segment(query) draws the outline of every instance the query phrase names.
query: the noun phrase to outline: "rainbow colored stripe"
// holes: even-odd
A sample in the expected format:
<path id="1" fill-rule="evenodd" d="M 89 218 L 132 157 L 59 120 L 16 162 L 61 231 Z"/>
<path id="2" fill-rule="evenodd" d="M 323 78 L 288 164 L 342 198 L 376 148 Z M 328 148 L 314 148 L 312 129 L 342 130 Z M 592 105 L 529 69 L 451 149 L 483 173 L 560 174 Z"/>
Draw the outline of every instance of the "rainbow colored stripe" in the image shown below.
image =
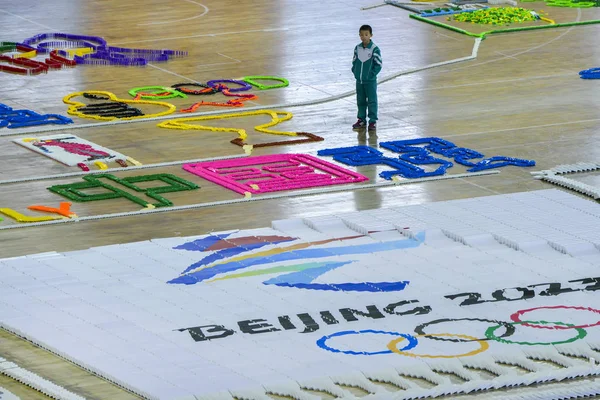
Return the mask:
<path id="1" fill-rule="evenodd" d="M 213 251 L 215 252 L 188 267 L 180 276 L 169 281 L 170 284 L 184 284 L 189 285 L 211 280 L 211 282 L 265 275 L 277 275 L 262 284 L 312 290 L 386 292 L 403 290 L 409 281 L 377 282 L 313 283 L 317 278 L 327 272 L 351 263 L 356 260 L 338 261 L 313 261 L 332 257 L 360 255 L 417 247 L 424 243 L 425 233 L 420 233 L 414 238 L 362 244 L 346 244 L 353 239 L 364 237 L 363 235 L 329 239 L 312 242 L 303 242 L 279 246 L 247 254 L 241 254 L 271 245 L 278 245 L 299 239 L 285 236 L 251 236 L 236 238 L 228 238 L 232 234 L 213 235 L 175 247 L 176 250 L 198 251 L 202 252 Z M 256 266 L 299 260 L 306 261 L 289 265 L 268 267 L 263 269 L 232 273 Z M 339 246 L 318 247 L 339 241 Z"/>

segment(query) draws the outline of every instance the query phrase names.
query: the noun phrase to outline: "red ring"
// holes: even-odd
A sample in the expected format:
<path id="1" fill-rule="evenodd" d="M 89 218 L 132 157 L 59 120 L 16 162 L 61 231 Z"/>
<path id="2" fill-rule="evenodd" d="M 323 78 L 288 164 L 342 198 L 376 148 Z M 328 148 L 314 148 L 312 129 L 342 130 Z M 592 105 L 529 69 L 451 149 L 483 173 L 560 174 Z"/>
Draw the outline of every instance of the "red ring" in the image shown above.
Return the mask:
<path id="1" fill-rule="evenodd" d="M 510 319 L 515 322 L 522 322 L 520 318 L 522 315 L 528 312 L 540 309 L 570 309 L 591 311 L 595 313 L 600 314 L 600 310 L 588 307 L 574 306 L 544 306 L 527 309 L 518 311 L 511 315 Z M 523 323 L 520 325 L 534 328 L 547 329 L 567 329 L 586 328 L 600 325 L 600 319 L 597 323 L 573 326 L 559 326 L 561 325 L 547 326 L 537 325 L 533 324 Z"/>

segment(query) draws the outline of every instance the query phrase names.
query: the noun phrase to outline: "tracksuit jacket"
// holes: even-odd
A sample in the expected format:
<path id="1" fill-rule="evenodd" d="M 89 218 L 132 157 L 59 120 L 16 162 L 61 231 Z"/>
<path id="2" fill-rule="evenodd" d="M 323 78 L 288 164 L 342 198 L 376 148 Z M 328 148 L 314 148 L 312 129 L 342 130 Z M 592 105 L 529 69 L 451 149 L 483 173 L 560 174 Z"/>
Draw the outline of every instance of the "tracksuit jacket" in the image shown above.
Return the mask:
<path id="1" fill-rule="evenodd" d="M 377 101 L 377 76 L 382 68 L 382 61 L 380 49 L 371 40 L 366 48 L 363 46 L 362 42 L 355 47 L 352 65 L 352 71 L 356 79 L 356 86 L 358 113 L 357 117 L 366 122 L 367 112 L 368 108 L 368 117 L 371 122 L 377 121 L 378 102 Z"/>
<path id="2" fill-rule="evenodd" d="M 352 65 L 352 71 L 356 79 L 360 83 L 364 83 L 372 81 L 375 81 L 378 74 L 382 68 L 382 61 L 380 49 L 371 41 L 367 47 L 363 47 L 362 42 L 355 47 Z"/>

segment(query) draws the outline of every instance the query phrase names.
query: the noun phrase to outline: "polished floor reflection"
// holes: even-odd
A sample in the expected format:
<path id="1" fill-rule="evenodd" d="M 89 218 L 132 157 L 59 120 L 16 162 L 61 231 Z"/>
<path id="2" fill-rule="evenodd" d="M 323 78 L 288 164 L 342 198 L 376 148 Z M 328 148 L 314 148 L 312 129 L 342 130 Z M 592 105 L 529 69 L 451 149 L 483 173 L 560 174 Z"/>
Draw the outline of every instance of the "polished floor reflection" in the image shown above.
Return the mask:
<path id="1" fill-rule="evenodd" d="M 384 66 L 382 78 L 407 70 L 471 55 L 475 39 L 410 19 L 406 11 L 390 6 L 361 10 L 372 3 L 360 0 L 330 1 L 266 0 L 230 3 L 214 0 L 135 1 L 72 1 L 11 3 L 0 1 L 3 41 L 19 41 L 43 32 L 62 32 L 101 36 L 114 46 L 186 50 L 189 56 L 141 67 L 82 66 L 26 78 L 0 72 L 1 102 L 16 109 L 26 108 L 41 113 L 67 114 L 62 98 L 70 93 L 87 90 L 109 91 L 125 99 L 132 88 L 258 75 L 282 76 L 290 80 L 289 88 L 254 92 L 259 99 L 247 102 L 246 107 L 321 100 L 355 88 L 350 68 L 353 47 L 358 43 L 358 26 L 367 23 L 374 27 L 373 41 L 381 48 Z M 350 129 L 357 116 L 354 96 L 314 105 L 284 109 L 294 113 L 293 119 L 282 124 L 280 129 L 314 133 L 326 141 L 255 149 L 253 155 L 284 153 L 315 153 L 320 149 L 365 144 L 377 147 L 379 142 L 422 137 L 440 137 L 489 156 L 501 155 L 537 161 L 536 171 L 560 164 L 599 160 L 600 95 L 597 81 L 579 79 L 580 70 L 600 66 L 600 51 L 595 44 L 598 25 L 489 36 L 481 44 L 476 59 L 430 69 L 389 80 L 379 85 L 380 119 L 376 135 L 358 134 Z M 505 167 L 500 174 L 411 184 L 380 189 L 350 190 L 339 193 L 290 198 L 59 225 L 0 230 L 0 258 L 52 251 L 69 251 L 110 244 L 231 229 L 268 226 L 273 219 L 308 216 L 541 189 L 552 187 L 531 177 L 529 168 Z M 245 154 L 242 148 L 228 143 L 236 135 L 230 133 L 160 129 L 155 121 L 110 125 L 65 131 L 137 159 L 145 164 Z M 131 395 L 5 333 L 1 333 L 0 353 L 90 399 L 128 399 Z M 12 143 L 15 136 L 1 136 L 10 130 L 0 129 L 0 181 L 78 171 Z M 61 198 L 47 190 L 48 186 L 75 182 L 82 178 L 61 178 L 0 185 L 0 205 L 25 213 L 31 204 L 57 205 Z M 201 190 L 168 194 L 176 206 L 240 198 L 237 193 L 190 175 L 185 178 L 201 186 Z M 140 210 L 138 206 L 124 200 L 73 204 L 73 211 L 82 216 Z M 550 17 L 562 22 L 600 19 L 600 9 L 557 9 L 536 1 L 526 7 L 548 11 Z M 273 140 L 252 128 L 269 120 L 264 116 L 210 122 L 216 126 L 234 126 L 246 129 L 251 144 Z M 0 385 L 27 399 L 44 398 L 6 382 L 0 376 Z M 379 183 L 382 166 L 364 166 L 356 171 Z M 142 170 L 146 173 L 171 173 L 183 176 L 180 165 Z M 188 106 L 197 99 L 170 99 L 179 109 Z M 585 183 L 598 184 L 598 176 L 592 173 L 580 176 Z M 141 174 L 133 171 L 114 173 L 121 178 Z M 455 165 L 449 173 L 464 173 L 466 168 Z M 6 216 L 0 227 L 17 223 Z M 227 101 L 223 95 L 217 95 L 210 101 Z M 77 125 L 94 121 L 75 118 Z M 208 107 L 198 111 L 218 110 Z"/>

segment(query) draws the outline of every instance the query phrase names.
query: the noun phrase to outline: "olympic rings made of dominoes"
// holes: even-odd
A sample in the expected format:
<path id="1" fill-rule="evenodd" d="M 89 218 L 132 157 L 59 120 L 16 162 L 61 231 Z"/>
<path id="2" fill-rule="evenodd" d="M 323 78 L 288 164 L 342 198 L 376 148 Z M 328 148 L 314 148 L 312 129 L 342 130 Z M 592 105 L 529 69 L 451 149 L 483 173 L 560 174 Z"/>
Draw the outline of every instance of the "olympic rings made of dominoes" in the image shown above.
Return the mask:
<path id="1" fill-rule="evenodd" d="M 416 358 L 450 358 L 474 356 L 489 349 L 488 341 L 492 340 L 506 344 L 533 345 L 556 345 L 570 343 L 586 337 L 587 333 L 584 328 L 588 328 L 600 325 L 600 320 L 592 323 L 578 325 L 561 322 L 535 321 L 521 320 L 521 316 L 532 311 L 543 309 L 566 309 L 590 311 L 600 315 L 600 310 L 588 307 L 574 306 L 561 306 L 543 306 L 517 311 L 510 316 L 511 322 L 480 318 L 448 318 L 438 319 L 415 326 L 415 335 L 397 332 L 376 330 L 342 331 L 321 337 L 316 343 L 321 348 L 331 352 L 352 355 L 367 355 L 396 354 Z M 337 349 L 327 344 L 328 340 L 337 337 L 361 334 L 369 334 L 386 335 L 394 337 L 387 345 L 385 350 L 369 352 L 365 351 L 343 350 Z M 576 332 L 574 336 L 565 340 L 549 342 L 538 342 L 516 341 L 506 339 L 514 334 L 516 325 L 524 326 L 536 329 L 552 329 L 561 330 L 572 329 Z M 480 346 L 473 350 L 462 354 L 450 355 L 421 354 L 411 352 L 418 344 L 421 338 L 458 343 L 475 342 Z M 462 334 L 446 333 L 425 333 L 425 328 L 432 325 L 457 321 L 476 321 L 494 324 L 486 329 L 484 339 Z M 502 335 L 495 332 L 504 327 Z M 400 343 L 403 347 L 397 348 Z"/>
<path id="2" fill-rule="evenodd" d="M 289 81 L 285 78 L 273 76 L 249 76 L 239 79 L 217 79 L 208 81 L 206 84 L 197 82 L 181 83 L 175 84 L 170 87 L 162 86 L 149 86 L 130 89 L 129 94 L 140 99 L 148 99 L 152 100 L 158 97 L 165 99 L 169 98 L 178 97 L 184 98 L 188 95 L 211 95 L 220 92 L 226 91 L 225 95 L 233 95 L 233 93 L 244 92 L 250 90 L 254 87 L 260 90 L 267 90 L 289 86 Z M 260 80 L 278 81 L 279 83 L 268 85 L 257 82 Z M 225 84 L 234 84 L 239 86 L 234 88 L 230 88 Z M 192 89 L 189 87 L 196 87 L 200 89 Z"/>

